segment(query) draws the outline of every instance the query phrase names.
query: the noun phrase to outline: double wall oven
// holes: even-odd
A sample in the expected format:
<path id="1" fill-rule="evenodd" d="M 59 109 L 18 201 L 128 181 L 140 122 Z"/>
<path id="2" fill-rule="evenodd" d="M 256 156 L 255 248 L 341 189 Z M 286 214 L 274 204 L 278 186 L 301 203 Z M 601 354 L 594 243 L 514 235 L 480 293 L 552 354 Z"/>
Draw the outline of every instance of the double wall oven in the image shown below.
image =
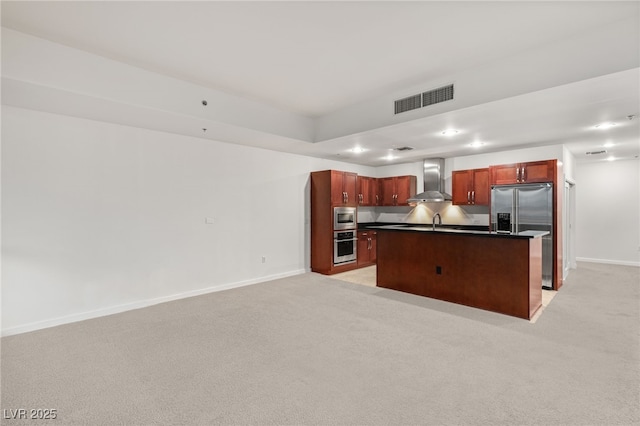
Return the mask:
<path id="1" fill-rule="evenodd" d="M 334 265 L 340 265 L 357 262 L 357 220 L 355 207 L 334 207 L 333 235 L 334 239 L 333 261 Z"/>

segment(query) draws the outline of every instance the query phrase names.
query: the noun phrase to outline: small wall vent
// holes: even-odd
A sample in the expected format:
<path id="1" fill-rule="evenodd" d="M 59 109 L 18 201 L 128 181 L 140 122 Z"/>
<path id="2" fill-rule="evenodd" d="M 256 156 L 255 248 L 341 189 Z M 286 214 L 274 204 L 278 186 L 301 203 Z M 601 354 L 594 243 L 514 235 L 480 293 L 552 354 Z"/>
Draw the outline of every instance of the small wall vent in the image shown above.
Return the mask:
<path id="1" fill-rule="evenodd" d="M 394 113 L 397 114 L 427 106 L 454 99 L 454 86 L 452 83 L 451 85 L 445 86 L 401 99 L 394 101 Z"/>

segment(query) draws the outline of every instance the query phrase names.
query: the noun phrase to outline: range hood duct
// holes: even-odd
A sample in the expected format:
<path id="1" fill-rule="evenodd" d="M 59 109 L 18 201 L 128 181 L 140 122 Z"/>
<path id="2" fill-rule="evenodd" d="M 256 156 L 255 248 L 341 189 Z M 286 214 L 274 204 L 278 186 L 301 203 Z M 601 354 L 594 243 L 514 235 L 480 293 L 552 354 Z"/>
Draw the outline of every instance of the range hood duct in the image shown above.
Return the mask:
<path id="1" fill-rule="evenodd" d="M 452 200 L 452 196 L 444 191 L 444 166 L 445 160 L 442 158 L 433 158 L 429 159 L 424 159 L 423 164 L 424 192 L 418 194 L 406 200 L 410 204 L 415 204 L 425 202 L 443 202 Z"/>

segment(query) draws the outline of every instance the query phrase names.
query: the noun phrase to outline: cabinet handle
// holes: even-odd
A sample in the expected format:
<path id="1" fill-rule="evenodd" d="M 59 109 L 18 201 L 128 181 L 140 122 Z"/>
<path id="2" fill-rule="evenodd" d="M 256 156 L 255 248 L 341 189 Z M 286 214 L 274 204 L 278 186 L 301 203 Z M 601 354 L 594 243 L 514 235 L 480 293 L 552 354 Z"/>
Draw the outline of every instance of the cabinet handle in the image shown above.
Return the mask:
<path id="1" fill-rule="evenodd" d="M 516 181 L 519 182 L 520 182 L 520 167 L 517 167 L 516 177 Z"/>
<path id="2" fill-rule="evenodd" d="M 467 194 L 467 201 L 469 204 L 470 200 L 470 191 L 468 191 Z"/>
<path id="3" fill-rule="evenodd" d="M 522 176 L 521 181 L 524 182 L 526 181 L 526 170 L 524 165 L 522 168 L 522 174 L 521 172 Z"/>

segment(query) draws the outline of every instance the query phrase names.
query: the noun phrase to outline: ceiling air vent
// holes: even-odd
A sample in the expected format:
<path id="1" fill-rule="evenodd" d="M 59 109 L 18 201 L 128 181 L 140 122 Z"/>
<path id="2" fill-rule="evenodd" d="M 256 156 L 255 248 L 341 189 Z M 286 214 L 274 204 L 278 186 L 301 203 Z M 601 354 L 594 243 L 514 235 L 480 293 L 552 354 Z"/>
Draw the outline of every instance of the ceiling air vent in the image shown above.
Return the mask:
<path id="1" fill-rule="evenodd" d="M 454 99 L 454 88 L 453 84 L 446 86 L 442 87 L 429 91 L 422 93 L 422 105 L 423 107 L 434 104 Z"/>
<path id="2" fill-rule="evenodd" d="M 419 108 L 421 107 L 421 94 L 417 94 L 412 96 L 395 101 L 395 114 L 397 114 Z"/>
<path id="3" fill-rule="evenodd" d="M 604 150 L 599 150 L 601 151 L 592 151 L 586 152 L 586 155 L 593 155 L 604 154 L 608 151 Z"/>
<path id="4" fill-rule="evenodd" d="M 404 147 L 400 147 L 394 148 L 394 150 L 399 151 L 409 151 L 414 149 L 413 147 L 405 146 Z"/>
<path id="5" fill-rule="evenodd" d="M 395 114 L 397 114 L 442 102 L 454 99 L 454 86 L 452 83 L 451 85 L 445 86 L 401 99 L 395 101 Z"/>

